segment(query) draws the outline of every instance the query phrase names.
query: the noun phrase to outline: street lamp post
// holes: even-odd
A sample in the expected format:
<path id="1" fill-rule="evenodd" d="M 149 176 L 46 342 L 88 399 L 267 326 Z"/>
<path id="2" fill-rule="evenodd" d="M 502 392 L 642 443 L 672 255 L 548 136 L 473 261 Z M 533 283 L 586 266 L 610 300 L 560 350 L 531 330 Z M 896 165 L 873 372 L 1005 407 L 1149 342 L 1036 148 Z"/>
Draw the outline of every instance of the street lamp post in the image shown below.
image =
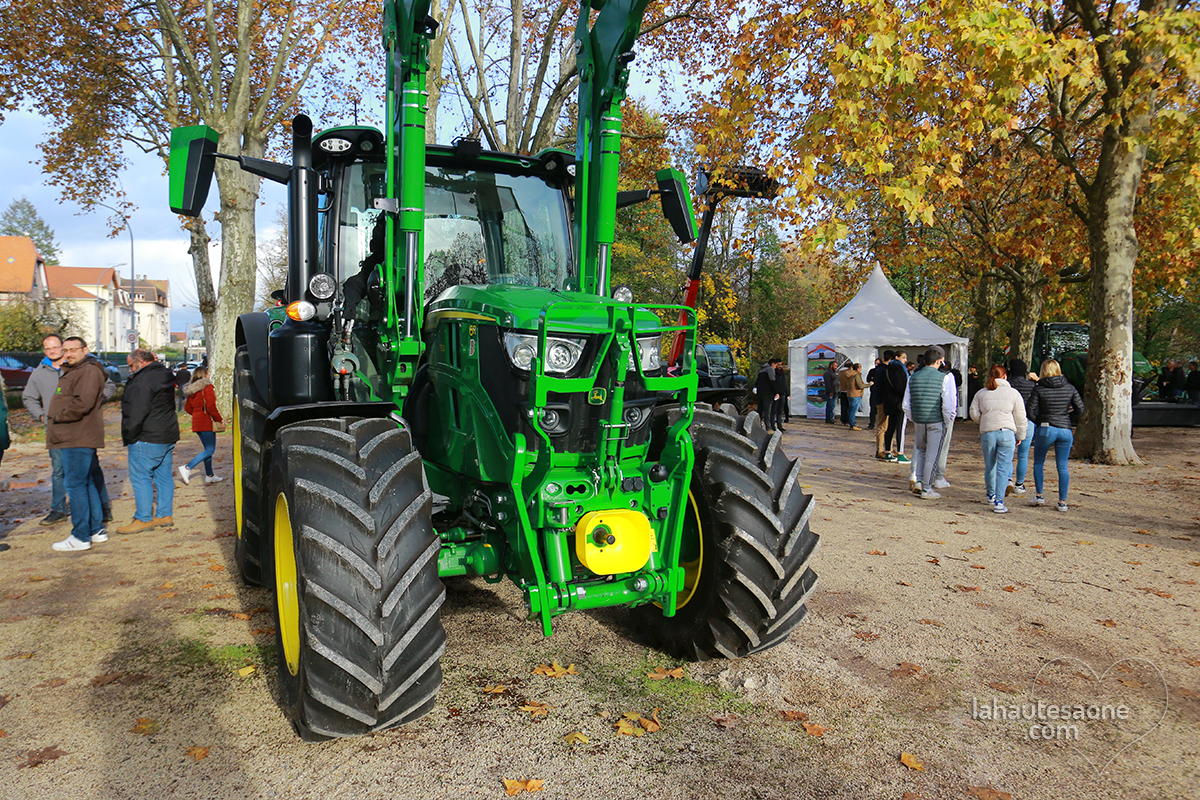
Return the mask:
<path id="1" fill-rule="evenodd" d="M 110 210 L 122 218 L 126 230 L 130 236 L 130 272 L 131 280 L 130 293 L 131 331 L 133 338 L 130 349 L 136 349 L 138 329 L 135 294 L 136 280 L 134 257 L 134 236 L 128 215 L 104 203 L 96 202 L 94 204 Z"/>

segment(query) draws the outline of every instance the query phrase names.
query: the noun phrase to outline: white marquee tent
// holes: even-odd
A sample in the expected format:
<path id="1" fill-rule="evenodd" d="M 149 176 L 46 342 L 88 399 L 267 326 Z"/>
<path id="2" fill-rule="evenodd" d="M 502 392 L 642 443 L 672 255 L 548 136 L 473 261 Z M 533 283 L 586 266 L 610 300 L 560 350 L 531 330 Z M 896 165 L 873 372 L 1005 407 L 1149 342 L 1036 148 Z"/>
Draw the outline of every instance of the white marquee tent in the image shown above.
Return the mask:
<path id="1" fill-rule="evenodd" d="M 791 414 L 806 415 L 809 384 L 813 384 L 814 399 L 825 362 L 836 354 L 863 365 L 864 378 L 884 349 L 905 350 L 911 363 L 930 345 L 942 345 L 950 363 L 965 375 L 968 356 L 968 339 L 953 334 L 930 321 L 903 299 L 889 282 L 881 267 L 877 265 L 860 291 L 841 309 L 822 325 L 809 334 L 789 341 L 789 366 L 792 375 Z M 966 391 L 959 391 L 959 417 L 966 417 Z M 815 376 L 808 375 L 810 354 L 814 363 Z M 861 413 L 867 413 L 865 401 Z"/>

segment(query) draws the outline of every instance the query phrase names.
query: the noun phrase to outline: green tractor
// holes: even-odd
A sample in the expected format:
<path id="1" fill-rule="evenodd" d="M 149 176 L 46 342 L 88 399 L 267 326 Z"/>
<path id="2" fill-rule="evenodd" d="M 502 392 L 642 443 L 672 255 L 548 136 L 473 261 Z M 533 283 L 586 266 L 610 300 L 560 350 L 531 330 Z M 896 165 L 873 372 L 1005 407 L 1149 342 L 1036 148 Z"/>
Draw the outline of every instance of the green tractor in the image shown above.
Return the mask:
<path id="1" fill-rule="evenodd" d="M 436 28 L 425 0 L 386 0 L 383 24 L 388 66 L 386 134 L 362 125 L 314 132 L 306 116 L 294 119 L 292 165 L 239 157 L 240 168 L 289 186 L 289 273 L 278 308 L 238 319 L 233 405 L 237 565 L 245 582 L 273 587 L 282 702 L 297 733 L 307 741 L 352 736 L 403 724 L 431 711 L 441 683 L 443 577 L 468 575 L 513 582 L 523 593 L 528 615 L 550 636 L 553 617 L 574 610 L 626 606 L 654 645 L 679 658 L 740 657 L 779 644 L 801 620 L 817 578 L 808 565 L 819 544 L 808 524 L 813 504 L 797 483 L 799 468 L 753 413 L 745 418 L 698 405 L 694 310 L 641 304 L 610 284 L 609 251 L 614 235 L 621 110 L 634 41 L 647 0 L 583 3 L 576 32 L 580 84 L 577 152 L 551 150 L 530 156 L 485 151 L 473 140 L 426 147 L 424 102 L 428 43 Z M 215 132 L 197 125 L 172 133 L 171 207 L 180 214 L 200 213 L 217 157 Z M 681 239 L 695 235 L 690 196 L 679 172 L 663 170 L 655 193 Z M 679 332 L 687 340 L 680 374 L 666 373 L 663 347 Z"/>

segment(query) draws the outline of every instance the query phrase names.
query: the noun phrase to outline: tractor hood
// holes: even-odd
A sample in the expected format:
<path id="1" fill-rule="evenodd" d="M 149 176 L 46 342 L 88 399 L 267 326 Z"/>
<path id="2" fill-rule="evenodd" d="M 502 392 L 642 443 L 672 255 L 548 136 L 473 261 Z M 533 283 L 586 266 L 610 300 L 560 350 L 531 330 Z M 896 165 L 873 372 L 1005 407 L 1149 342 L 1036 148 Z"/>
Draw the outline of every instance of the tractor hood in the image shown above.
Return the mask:
<path id="1" fill-rule="evenodd" d="M 435 327 L 439 319 L 473 319 L 485 323 L 494 323 L 503 328 L 531 331 L 537 330 L 543 313 L 552 309 L 549 328 L 555 332 L 584 334 L 608 331 L 612 324 L 613 310 L 626 311 L 630 305 L 593 294 L 577 292 L 566 292 L 523 285 L 463 285 L 450 288 L 429 306 L 425 320 L 426 329 Z M 650 310 L 638 309 L 634 316 L 636 328 L 641 329 L 662 326 L 658 316 Z"/>

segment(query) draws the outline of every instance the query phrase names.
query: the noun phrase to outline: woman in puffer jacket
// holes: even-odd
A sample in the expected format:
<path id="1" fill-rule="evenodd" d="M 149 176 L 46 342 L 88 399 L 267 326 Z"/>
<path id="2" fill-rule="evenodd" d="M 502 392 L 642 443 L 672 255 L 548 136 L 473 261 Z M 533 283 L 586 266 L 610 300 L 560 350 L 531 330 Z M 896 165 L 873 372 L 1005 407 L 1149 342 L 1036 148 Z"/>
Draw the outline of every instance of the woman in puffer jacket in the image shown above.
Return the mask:
<path id="1" fill-rule="evenodd" d="M 223 478 L 214 474 L 212 466 L 212 457 L 215 451 L 216 441 L 214 422 L 224 422 L 217 408 L 215 392 L 206 367 L 197 367 L 192 374 L 192 380 L 182 389 L 186 399 L 184 410 L 192 416 L 192 429 L 200 439 L 204 449 L 186 465 L 179 467 L 178 471 L 182 480 L 186 484 L 190 483 L 191 472 L 203 461 L 206 473 L 205 484 L 220 482 Z"/>
<path id="2" fill-rule="evenodd" d="M 1064 513 L 1069 509 L 1066 500 L 1069 487 L 1068 459 L 1073 443 L 1073 433 L 1071 427 L 1071 412 L 1084 413 L 1084 407 L 1077 389 L 1066 380 L 1057 361 L 1049 358 L 1041 365 L 1041 376 L 1029 400 L 1029 417 L 1032 424 L 1036 425 L 1033 447 L 1034 453 L 1034 472 L 1036 496 L 1030 501 L 1030 505 L 1043 505 L 1044 465 L 1047 454 L 1052 445 L 1055 450 L 1058 479 L 1058 497 L 1057 510 Z"/>
<path id="3" fill-rule="evenodd" d="M 1006 367 L 999 365 L 992 365 L 985 389 L 978 391 L 971 403 L 969 415 L 979 423 L 985 467 L 985 484 L 988 502 L 996 513 L 1007 513 L 1008 509 L 1004 503 L 1005 492 L 1012 469 L 1013 457 L 1018 443 L 1025 438 L 1027 426 L 1025 403 L 1018 392 L 1008 384 Z"/>

